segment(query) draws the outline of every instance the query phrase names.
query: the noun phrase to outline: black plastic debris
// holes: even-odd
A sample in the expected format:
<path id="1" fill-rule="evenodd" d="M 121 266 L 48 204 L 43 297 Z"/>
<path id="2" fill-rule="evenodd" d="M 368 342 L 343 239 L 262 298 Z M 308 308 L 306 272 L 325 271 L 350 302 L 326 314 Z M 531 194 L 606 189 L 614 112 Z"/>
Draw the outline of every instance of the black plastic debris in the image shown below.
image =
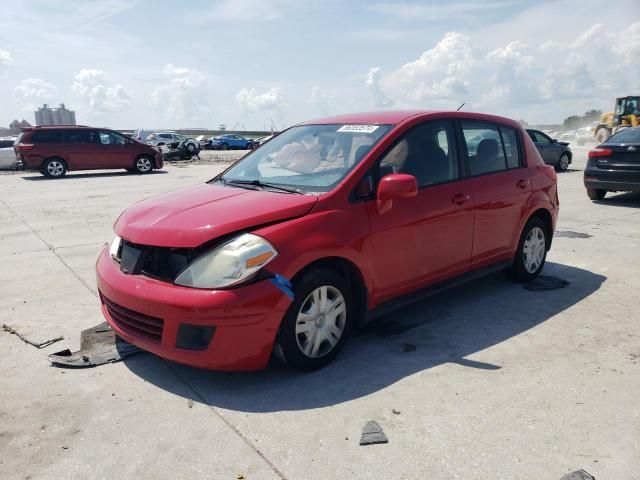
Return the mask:
<path id="1" fill-rule="evenodd" d="M 536 278 L 522 285 L 524 288 L 531 291 L 544 291 L 557 289 L 564 288 L 570 284 L 570 282 L 566 280 L 553 276 L 547 276 L 541 275 Z"/>
<path id="2" fill-rule="evenodd" d="M 388 443 L 389 440 L 378 423 L 374 421 L 369 421 L 364 427 L 362 433 L 360 441 L 360 445 L 366 445 Z"/>
<path id="3" fill-rule="evenodd" d="M 563 476 L 560 480 L 595 480 L 595 477 L 588 473 L 582 469 L 580 469 L 580 470 L 572 472 Z"/>
<path id="4" fill-rule="evenodd" d="M 141 349 L 119 338 L 106 322 L 103 323 L 81 332 L 81 346 L 80 350 L 76 352 L 72 352 L 68 349 L 49 355 L 49 361 L 54 365 L 62 367 L 79 368 L 92 367 L 108 363 L 112 363 L 120 361 L 129 356 L 133 355 L 142 351 Z"/>

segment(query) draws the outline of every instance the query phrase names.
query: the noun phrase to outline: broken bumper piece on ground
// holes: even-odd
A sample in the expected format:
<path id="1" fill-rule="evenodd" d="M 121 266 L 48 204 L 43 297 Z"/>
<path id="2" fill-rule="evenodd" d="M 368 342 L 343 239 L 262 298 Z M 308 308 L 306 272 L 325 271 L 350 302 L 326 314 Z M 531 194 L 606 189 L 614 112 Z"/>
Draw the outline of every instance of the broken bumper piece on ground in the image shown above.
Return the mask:
<path id="1" fill-rule="evenodd" d="M 72 352 L 68 349 L 55 353 L 49 356 L 49 360 L 53 365 L 61 367 L 81 368 L 92 367 L 108 363 L 112 363 L 120 361 L 129 356 L 133 355 L 142 351 L 141 349 L 119 338 L 106 322 L 103 323 L 81 332 L 81 345 L 80 350 L 76 352 Z"/>

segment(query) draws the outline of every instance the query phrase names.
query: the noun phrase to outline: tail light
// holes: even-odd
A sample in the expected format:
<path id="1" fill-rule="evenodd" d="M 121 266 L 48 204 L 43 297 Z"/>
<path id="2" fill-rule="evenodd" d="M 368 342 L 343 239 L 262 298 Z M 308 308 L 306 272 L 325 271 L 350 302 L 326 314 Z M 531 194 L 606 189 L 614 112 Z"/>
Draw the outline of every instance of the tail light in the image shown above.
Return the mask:
<path id="1" fill-rule="evenodd" d="M 18 151 L 22 152 L 23 151 L 31 150 L 34 146 L 33 144 L 27 144 L 21 143 L 17 145 L 17 147 Z"/>
<path id="2" fill-rule="evenodd" d="M 588 158 L 592 158 L 605 157 L 611 156 L 614 152 L 610 149 L 602 148 L 598 148 L 591 150 L 588 154 Z"/>

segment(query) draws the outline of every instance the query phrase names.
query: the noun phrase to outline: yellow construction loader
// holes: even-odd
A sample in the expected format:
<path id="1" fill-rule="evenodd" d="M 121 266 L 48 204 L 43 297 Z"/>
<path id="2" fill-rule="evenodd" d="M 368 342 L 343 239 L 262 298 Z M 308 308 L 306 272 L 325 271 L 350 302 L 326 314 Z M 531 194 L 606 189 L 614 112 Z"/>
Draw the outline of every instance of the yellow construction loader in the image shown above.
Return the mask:
<path id="1" fill-rule="evenodd" d="M 604 142 L 607 138 L 621 129 L 631 127 L 635 127 L 640 125 L 640 96 L 629 96 L 625 97 L 616 98 L 615 111 L 603 114 L 599 123 L 594 128 L 594 133 L 595 141 L 599 144 Z"/>

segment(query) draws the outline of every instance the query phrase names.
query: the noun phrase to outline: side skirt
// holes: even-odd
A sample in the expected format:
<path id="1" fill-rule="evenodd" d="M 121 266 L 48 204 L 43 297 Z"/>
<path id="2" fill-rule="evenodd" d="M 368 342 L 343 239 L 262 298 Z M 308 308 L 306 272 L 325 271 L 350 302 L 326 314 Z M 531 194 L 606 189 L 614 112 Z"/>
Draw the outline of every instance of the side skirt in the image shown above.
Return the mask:
<path id="1" fill-rule="evenodd" d="M 398 309 L 415 302 L 419 301 L 446 290 L 505 269 L 512 265 L 513 260 L 506 260 L 495 264 L 465 273 L 456 277 L 424 288 L 415 292 L 393 299 L 381 304 L 374 309 L 368 312 L 365 320 L 365 324 Z"/>

